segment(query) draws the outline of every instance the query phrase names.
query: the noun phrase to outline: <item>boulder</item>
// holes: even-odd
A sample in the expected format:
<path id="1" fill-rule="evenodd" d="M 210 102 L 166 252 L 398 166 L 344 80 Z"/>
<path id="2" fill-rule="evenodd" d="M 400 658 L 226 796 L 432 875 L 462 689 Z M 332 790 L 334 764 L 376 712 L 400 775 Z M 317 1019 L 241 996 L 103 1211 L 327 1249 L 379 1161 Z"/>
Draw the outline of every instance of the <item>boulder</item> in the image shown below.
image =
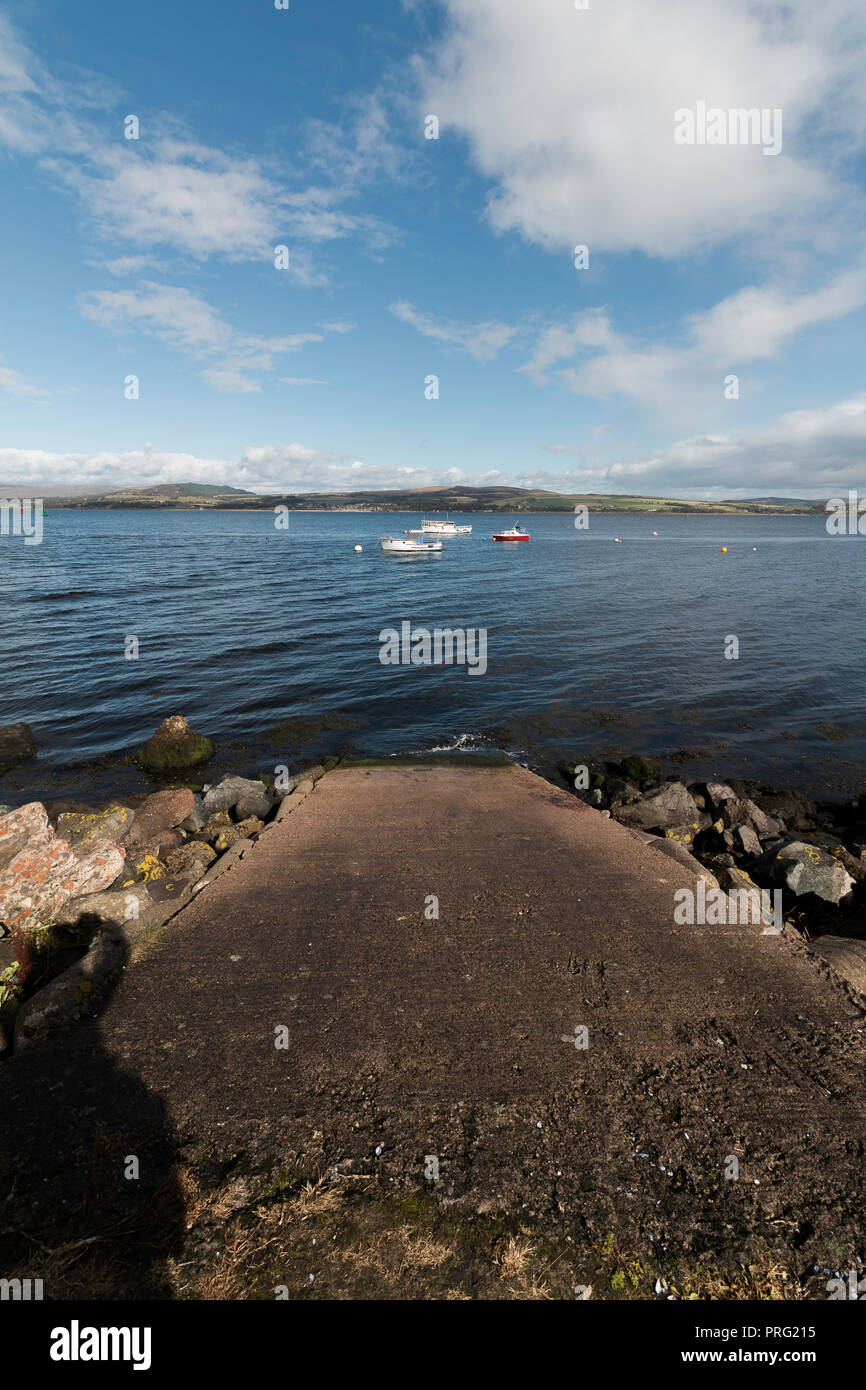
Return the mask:
<path id="1" fill-rule="evenodd" d="M 238 776 L 226 776 L 221 782 L 207 789 L 203 798 L 203 808 L 208 817 L 215 812 L 228 811 L 238 806 L 241 802 L 250 804 L 252 809 L 247 810 L 246 814 L 257 814 L 256 807 L 261 805 L 265 806 L 265 813 L 271 809 L 271 800 L 262 783 L 255 779 L 248 779 Z"/>
<path id="2" fill-rule="evenodd" d="M 667 827 L 679 827 L 684 824 L 698 828 L 698 809 L 683 783 L 671 782 L 665 784 L 654 793 L 630 804 L 619 802 L 612 808 L 612 813 L 621 823 L 646 829 L 663 829 Z"/>
<path id="3" fill-rule="evenodd" d="M 757 835 L 750 825 L 738 825 L 733 833 L 735 844 L 744 854 L 757 857 L 762 853 L 762 847 Z"/>
<path id="4" fill-rule="evenodd" d="M 264 828 L 264 822 L 256 817 L 252 816 L 238 822 L 236 829 L 240 836 L 247 838 L 260 833 Z"/>
<path id="5" fill-rule="evenodd" d="M 263 820 L 269 816 L 274 804 L 266 789 L 260 786 L 260 791 L 251 795 L 244 795 L 236 804 L 234 812 L 239 822 L 252 818 Z"/>
<path id="6" fill-rule="evenodd" d="M 737 800 L 736 794 L 729 785 L 717 782 L 706 782 L 706 793 L 708 799 L 714 807 L 719 808 L 727 801 L 733 800 Z"/>
<path id="7" fill-rule="evenodd" d="M 741 826 L 748 826 L 760 837 L 779 835 L 784 829 L 782 823 L 764 812 L 756 803 L 747 798 L 726 799 L 722 807 L 721 815 L 724 825 L 731 829 Z"/>
<path id="8" fill-rule="evenodd" d="M 73 848 L 83 848 L 98 840 L 122 841 L 131 830 L 136 813 L 130 808 L 116 804 L 103 811 L 83 813 L 65 812 L 58 815 L 56 827 L 58 836 L 63 839 Z"/>
<path id="9" fill-rule="evenodd" d="M 228 849 L 238 840 L 243 837 L 240 835 L 238 826 L 230 824 L 221 829 L 216 837 L 213 841 L 213 847 L 217 854 L 221 854 Z"/>
<path id="10" fill-rule="evenodd" d="M 840 862 L 824 850 L 800 841 L 789 841 L 780 848 L 765 856 L 762 866 L 772 881 L 783 884 L 798 897 L 813 896 L 833 904 L 838 904 L 849 895 L 856 882 Z"/>
<path id="11" fill-rule="evenodd" d="M 200 841 L 190 841 L 171 853 L 166 860 L 166 874 L 178 878 L 183 877 L 190 878 L 194 881 L 201 877 L 216 857 L 216 852 L 207 843 Z"/>
<path id="12" fill-rule="evenodd" d="M 193 811 L 181 823 L 181 828 L 188 833 L 197 833 L 202 830 L 207 820 L 207 814 L 204 810 L 202 796 L 195 792 L 194 797 Z"/>
<path id="13" fill-rule="evenodd" d="M 157 792 L 148 797 L 136 813 L 128 838 L 130 842 L 142 843 L 150 840 L 161 833 L 180 826 L 183 821 L 191 816 L 195 808 L 195 801 L 193 792 L 185 787 Z"/>
<path id="14" fill-rule="evenodd" d="M 195 839 L 203 839 L 212 844 L 226 827 L 230 827 L 233 823 L 230 814 L 226 811 L 220 811 L 212 814 L 199 834 Z"/>
<path id="15" fill-rule="evenodd" d="M 183 716 L 176 715 L 167 718 L 137 752 L 136 760 L 146 771 L 161 774 L 166 774 L 195 767 L 209 760 L 216 749 L 210 738 L 193 731 Z"/>
<path id="16" fill-rule="evenodd" d="M 35 742 L 31 728 L 28 724 L 21 722 L 12 725 L 0 727 L 0 773 L 1 773 L 35 755 L 36 751 Z"/>
<path id="17" fill-rule="evenodd" d="M 54 832 L 49 823 L 45 807 L 40 802 L 34 802 L 8 812 L 0 816 L 0 874 L 4 871 L 18 854 L 29 844 L 44 844 L 54 837 Z"/>
<path id="18" fill-rule="evenodd" d="M 29 937 L 40 928 L 53 921 L 59 910 L 70 900 L 108 888 L 116 879 L 124 863 L 123 851 L 111 841 L 94 842 L 85 856 L 77 857 L 63 840 L 55 837 L 44 843 L 30 844 L 18 853 L 0 876 L 0 918 L 11 931 L 17 959 L 25 964 L 30 958 Z"/>
<path id="19" fill-rule="evenodd" d="M 54 925 L 71 929 L 89 927 L 118 927 L 125 923 L 137 921 L 150 904 L 146 888 L 139 886 L 125 891 L 108 891 L 86 895 L 66 903 L 55 916 Z"/>
<path id="20" fill-rule="evenodd" d="M 149 884 L 161 878 L 166 871 L 158 855 L 159 843 L 153 842 L 142 846 L 131 846 L 124 872 L 118 882 L 114 884 L 115 889 L 125 889 L 138 884 Z"/>
<path id="21" fill-rule="evenodd" d="M 672 842 L 688 847 L 693 843 L 695 835 L 700 828 L 698 822 L 692 822 L 665 827 L 663 833 L 664 838 Z"/>

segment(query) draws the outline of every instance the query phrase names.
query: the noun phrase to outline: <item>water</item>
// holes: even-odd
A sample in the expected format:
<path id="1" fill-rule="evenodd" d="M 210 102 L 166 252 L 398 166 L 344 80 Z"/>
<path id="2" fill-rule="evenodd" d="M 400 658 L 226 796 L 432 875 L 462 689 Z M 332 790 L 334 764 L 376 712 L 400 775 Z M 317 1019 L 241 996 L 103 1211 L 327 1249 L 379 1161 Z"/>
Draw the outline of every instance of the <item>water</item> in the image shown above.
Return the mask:
<path id="1" fill-rule="evenodd" d="M 485 538 L 516 518 L 473 515 L 473 536 L 446 540 L 440 556 L 386 557 L 372 546 L 381 533 L 419 525 L 420 515 L 292 513 L 288 532 L 275 530 L 273 512 L 48 511 L 42 545 L 29 547 L 18 537 L 0 537 L 3 613 L 0 637 L 0 725 L 25 719 L 38 735 L 40 757 L 0 782 L 0 800 L 17 802 L 32 794 L 129 790 L 148 785 L 124 755 L 142 743 L 167 714 L 181 713 L 221 745 L 213 767 L 252 771 L 317 759 L 341 748 L 361 756 L 449 747 L 503 746 L 531 765 L 548 768 L 560 758 L 654 750 L 694 776 L 711 773 L 765 778 L 837 797 L 866 787 L 866 731 L 862 687 L 866 539 L 828 537 L 822 517 L 592 516 L 589 531 L 576 530 L 570 513 L 524 517 L 531 543 L 503 546 Z M 379 662 L 379 632 L 408 618 L 415 626 L 487 628 L 488 670 L 474 677 L 463 667 L 388 667 Z M 739 660 L 724 659 L 727 636 L 739 638 Z M 139 639 L 139 660 L 123 657 L 128 635 Z"/>

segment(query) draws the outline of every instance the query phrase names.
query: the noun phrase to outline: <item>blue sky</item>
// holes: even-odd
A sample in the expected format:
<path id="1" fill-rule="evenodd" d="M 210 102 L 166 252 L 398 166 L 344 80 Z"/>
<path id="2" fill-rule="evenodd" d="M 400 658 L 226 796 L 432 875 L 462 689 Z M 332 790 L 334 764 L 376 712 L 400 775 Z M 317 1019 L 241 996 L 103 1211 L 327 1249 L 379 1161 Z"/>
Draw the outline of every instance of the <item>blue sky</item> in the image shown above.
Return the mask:
<path id="1" fill-rule="evenodd" d="M 447 0 L 442 4 L 291 0 L 287 11 L 266 0 L 149 0 L 148 5 L 28 3 L 0 5 L 0 163 L 4 276 L 0 303 L 0 484 L 94 486 L 191 480 L 271 490 L 503 482 L 570 490 L 713 496 L 827 496 L 861 483 L 866 436 L 864 198 L 866 11 L 857 3 L 747 0 L 590 0 L 586 11 L 565 0 Z M 675 113 L 700 104 L 781 112 L 782 152 L 768 155 L 760 144 L 676 144 Z M 575 245 L 589 246 L 589 268 L 574 268 Z M 439 139 L 425 139 L 425 117 L 438 117 Z M 139 119 L 139 139 L 123 138 L 128 115 Z M 274 267 L 278 245 L 289 247 L 289 269 Z M 438 376 L 439 399 L 425 398 L 425 379 Z M 124 397 L 127 376 L 138 377 L 139 399 Z"/>

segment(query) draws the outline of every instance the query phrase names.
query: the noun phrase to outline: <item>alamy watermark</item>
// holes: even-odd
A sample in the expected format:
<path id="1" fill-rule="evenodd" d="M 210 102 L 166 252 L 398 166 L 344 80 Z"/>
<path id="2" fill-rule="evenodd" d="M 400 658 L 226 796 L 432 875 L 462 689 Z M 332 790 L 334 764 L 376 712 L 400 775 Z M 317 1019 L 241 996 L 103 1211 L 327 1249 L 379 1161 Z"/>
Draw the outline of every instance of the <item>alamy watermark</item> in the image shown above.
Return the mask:
<path id="1" fill-rule="evenodd" d="M 824 504 L 827 512 L 826 530 L 831 535 L 866 535 L 866 498 L 860 500 L 856 490 L 850 490 L 847 498 L 831 498 Z"/>
<path id="2" fill-rule="evenodd" d="M 698 101 L 695 109 L 681 108 L 674 112 L 674 142 L 680 145 L 761 145 L 764 156 L 776 156 L 782 151 L 782 110 L 778 108 L 733 108 L 726 110 L 707 106 L 706 101 Z"/>
<path id="3" fill-rule="evenodd" d="M 423 666 L 466 665 L 468 676 L 484 675 L 487 668 L 487 630 L 482 628 L 436 628 L 432 630 L 413 626 L 410 620 L 403 620 L 399 631 L 395 628 L 381 629 L 378 640 L 380 644 L 379 659 L 382 665 Z"/>
<path id="4" fill-rule="evenodd" d="M 43 498 L 2 498 L 0 502 L 0 536 L 9 536 L 24 537 L 25 545 L 40 545 L 43 538 Z"/>
<path id="5" fill-rule="evenodd" d="M 713 925 L 762 924 L 764 935 L 780 935 L 784 925 L 781 889 L 769 890 L 755 887 L 726 890 L 708 887 L 705 879 L 699 879 L 696 890 L 685 888 L 674 891 L 674 922 L 678 925 Z"/>

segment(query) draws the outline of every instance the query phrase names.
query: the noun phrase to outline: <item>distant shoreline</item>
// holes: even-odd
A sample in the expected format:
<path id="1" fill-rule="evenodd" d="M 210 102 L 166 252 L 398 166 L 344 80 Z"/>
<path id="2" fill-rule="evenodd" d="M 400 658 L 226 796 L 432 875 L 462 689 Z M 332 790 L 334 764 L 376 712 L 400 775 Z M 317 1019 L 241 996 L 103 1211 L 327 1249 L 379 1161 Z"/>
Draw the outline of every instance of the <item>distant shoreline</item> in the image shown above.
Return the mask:
<path id="1" fill-rule="evenodd" d="M 131 504 L 88 506 L 66 503 L 52 504 L 50 497 L 44 500 L 44 510 L 148 512 L 271 513 L 279 505 L 292 514 L 319 514 L 385 516 L 418 515 L 425 508 L 376 509 L 361 507 L 293 507 L 277 502 L 272 506 L 254 506 L 232 507 L 212 505 L 197 506 L 162 504 L 142 506 Z M 595 507 L 586 504 L 590 514 L 614 516 L 649 515 L 670 516 L 763 517 L 824 516 L 823 504 L 819 510 L 799 510 L 791 509 L 780 511 L 759 509 L 717 510 L 698 504 L 688 513 L 679 508 L 617 508 Z M 503 516 L 514 514 L 526 517 L 537 515 L 574 516 L 573 510 L 557 507 L 536 507 L 530 510 L 521 508 L 449 508 L 454 515 L 480 515 Z M 431 512 L 441 511 L 441 508 L 430 508 Z"/>

